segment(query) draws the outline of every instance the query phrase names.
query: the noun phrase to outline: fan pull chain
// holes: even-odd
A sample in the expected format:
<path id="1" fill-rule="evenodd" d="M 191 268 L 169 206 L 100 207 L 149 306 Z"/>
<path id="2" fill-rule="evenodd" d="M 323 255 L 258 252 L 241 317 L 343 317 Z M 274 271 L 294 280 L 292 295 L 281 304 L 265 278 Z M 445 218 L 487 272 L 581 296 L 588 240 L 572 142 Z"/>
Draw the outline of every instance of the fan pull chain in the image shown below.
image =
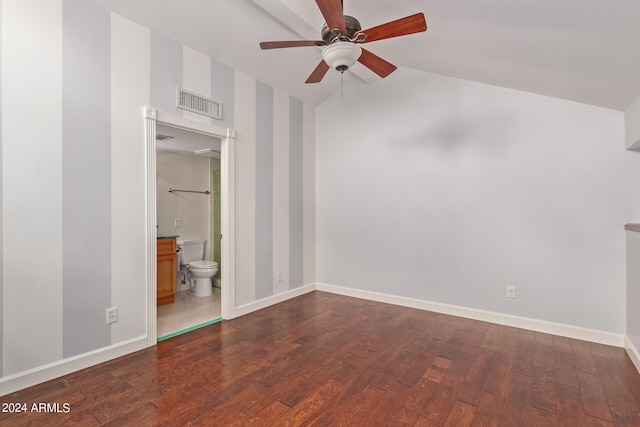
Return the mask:
<path id="1" fill-rule="evenodd" d="M 343 80 L 344 72 L 341 72 L 340 87 L 340 93 L 341 105 L 343 102 Z"/>

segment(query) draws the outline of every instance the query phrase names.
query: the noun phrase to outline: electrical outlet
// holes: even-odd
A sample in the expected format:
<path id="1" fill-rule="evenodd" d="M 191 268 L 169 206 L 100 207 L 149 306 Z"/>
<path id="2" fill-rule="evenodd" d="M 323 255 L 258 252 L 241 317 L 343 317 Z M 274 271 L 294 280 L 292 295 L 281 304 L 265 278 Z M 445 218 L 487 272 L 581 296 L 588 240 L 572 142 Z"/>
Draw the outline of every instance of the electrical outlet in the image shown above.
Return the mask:
<path id="1" fill-rule="evenodd" d="M 281 272 L 277 272 L 276 277 L 277 282 L 281 282 L 283 279 L 283 273 Z"/>
<path id="2" fill-rule="evenodd" d="M 175 218 L 174 220 L 174 224 L 175 228 L 177 228 L 181 227 L 181 218 Z"/>
<path id="3" fill-rule="evenodd" d="M 510 298 L 515 298 L 516 296 L 516 287 L 514 286 L 506 286 L 506 296 Z"/>
<path id="4" fill-rule="evenodd" d="M 114 307 L 106 309 L 106 323 L 109 324 L 113 323 L 118 321 L 118 309 L 117 307 Z"/>

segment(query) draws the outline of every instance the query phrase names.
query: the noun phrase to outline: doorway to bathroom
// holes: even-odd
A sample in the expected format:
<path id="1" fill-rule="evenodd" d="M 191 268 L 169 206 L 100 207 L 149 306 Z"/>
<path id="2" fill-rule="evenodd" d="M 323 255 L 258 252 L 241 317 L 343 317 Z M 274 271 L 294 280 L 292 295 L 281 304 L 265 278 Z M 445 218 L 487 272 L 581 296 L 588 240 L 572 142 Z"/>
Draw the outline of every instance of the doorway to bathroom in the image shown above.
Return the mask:
<path id="1" fill-rule="evenodd" d="M 157 309 L 157 333 L 159 341 L 193 329 L 221 320 L 220 269 L 221 260 L 220 247 L 220 217 L 221 213 L 220 194 L 221 140 L 215 137 L 159 124 L 156 129 L 156 196 L 157 238 L 177 239 L 175 294 L 172 302 L 159 305 Z M 213 263 L 209 270 L 214 276 L 203 279 L 209 289 L 196 292 L 196 279 L 186 265 L 192 260 L 187 258 L 187 254 L 196 261 L 207 261 Z"/>
<path id="2" fill-rule="evenodd" d="M 235 131 L 145 108 L 147 152 L 147 277 L 147 327 L 148 345 L 154 345 L 158 341 L 220 320 L 234 318 L 234 270 L 233 147 Z M 158 281 L 164 279 L 158 262 L 158 237 L 173 239 L 186 245 L 200 240 L 203 244 L 202 256 L 198 255 L 199 260 L 217 263 L 218 270 L 212 278 L 213 291 L 210 296 L 200 296 L 201 292 L 191 286 L 190 274 L 175 261 L 175 297 L 173 302 L 157 306 Z"/>

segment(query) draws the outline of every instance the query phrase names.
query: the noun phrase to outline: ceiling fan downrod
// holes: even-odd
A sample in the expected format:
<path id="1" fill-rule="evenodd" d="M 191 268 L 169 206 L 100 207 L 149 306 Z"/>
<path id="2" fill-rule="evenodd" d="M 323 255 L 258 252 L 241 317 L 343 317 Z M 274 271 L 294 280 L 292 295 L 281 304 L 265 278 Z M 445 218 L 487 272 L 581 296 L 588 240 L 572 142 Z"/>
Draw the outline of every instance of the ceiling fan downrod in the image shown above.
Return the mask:
<path id="1" fill-rule="evenodd" d="M 343 31 L 342 28 L 336 28 L 330 29 L 327 23 L 324 23 L 321 29 L 321 36 L 324 41 L 328 43 L 331 43 L 338 39 L 342 41 L 350 41 L 354 42 L 358 37 L 357 33 L 362 30 L 360 22 L 355 18 L 347 15 L 343 15 L 346 32 Z"/>

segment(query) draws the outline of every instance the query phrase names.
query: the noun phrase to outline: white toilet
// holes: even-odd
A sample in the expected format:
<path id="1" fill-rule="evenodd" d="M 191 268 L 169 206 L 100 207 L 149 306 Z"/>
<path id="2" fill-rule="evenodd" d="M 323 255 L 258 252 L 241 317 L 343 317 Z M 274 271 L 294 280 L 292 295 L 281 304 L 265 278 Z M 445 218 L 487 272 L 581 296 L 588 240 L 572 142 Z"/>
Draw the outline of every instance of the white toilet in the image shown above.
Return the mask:
<path id="1" fill-rule="evenodd" d="M 218 272 L 218 263 L 211 261 L 202 260 L 204 256 L 205 240 L 203 239 L 177 240 L 178 253 L 180 268 L 186 279 L 188 279 L 191 287 L 190 292 L 195 296 L 200 297 L 204 297 L 212 295 L 212 277 Z"/>

